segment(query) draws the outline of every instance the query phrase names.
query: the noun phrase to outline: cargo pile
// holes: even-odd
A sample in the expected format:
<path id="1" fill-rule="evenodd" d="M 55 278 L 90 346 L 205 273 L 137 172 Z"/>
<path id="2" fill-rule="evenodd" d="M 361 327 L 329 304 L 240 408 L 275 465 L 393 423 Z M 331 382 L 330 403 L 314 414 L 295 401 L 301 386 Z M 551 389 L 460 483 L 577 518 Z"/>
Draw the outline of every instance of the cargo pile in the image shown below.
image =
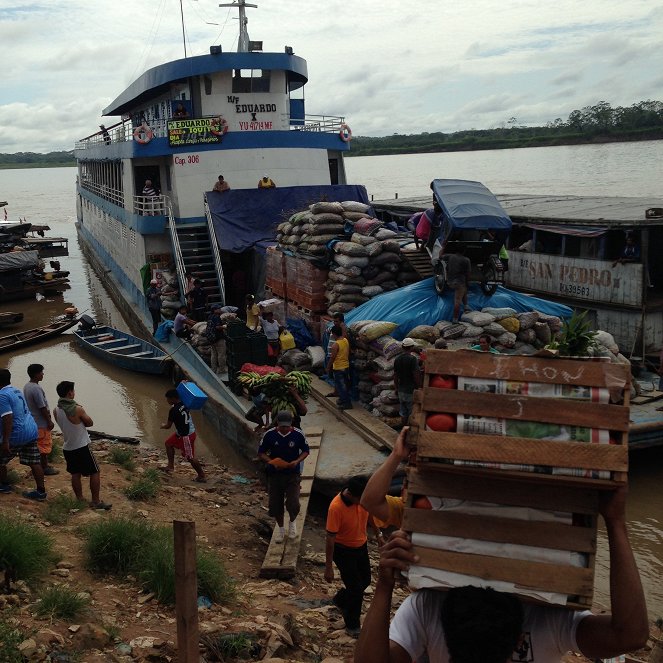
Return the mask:
<path id="1" fill-rule="evenodd" d="M 178 310 L 184 303 L 184 299 L 180 292 L 177 274 L 163 269 L 160 273 L 162 281 L 160 285 L 161 291 L 161 313 L 164 318 L 169 320 L 173 320 Z"/>

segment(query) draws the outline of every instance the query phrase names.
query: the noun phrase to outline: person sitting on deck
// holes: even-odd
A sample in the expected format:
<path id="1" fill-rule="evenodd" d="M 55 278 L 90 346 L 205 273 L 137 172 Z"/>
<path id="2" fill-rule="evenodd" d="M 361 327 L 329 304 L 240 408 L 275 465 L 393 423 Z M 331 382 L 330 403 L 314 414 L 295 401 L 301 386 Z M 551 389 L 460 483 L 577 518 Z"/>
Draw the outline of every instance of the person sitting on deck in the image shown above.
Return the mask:
<path id="1" fill-rule="evenodd" d="M 223 175 L 219 175 L 216 183 L 214 184 L 213 191 L 218 192 L 222 192 L 229 191 L 230 187 L 227 181 L 225 180 Z"/>
<path id="2" fill-rule="evenodd" d="M 478 351 L 487 352 L 495 354 L 500 354 L 499 351 L 492 347 L 492 337 L 488 334 L 482 334 L 479 338 L 478 344 L 472 345 L 470 349 Z"/>
<path id="3" fill-rule="evenodd" d="M 276 186 L 275 182 L 266 174 L 258 181 L 258 189 L 266 189 L 275 188 Z"/>

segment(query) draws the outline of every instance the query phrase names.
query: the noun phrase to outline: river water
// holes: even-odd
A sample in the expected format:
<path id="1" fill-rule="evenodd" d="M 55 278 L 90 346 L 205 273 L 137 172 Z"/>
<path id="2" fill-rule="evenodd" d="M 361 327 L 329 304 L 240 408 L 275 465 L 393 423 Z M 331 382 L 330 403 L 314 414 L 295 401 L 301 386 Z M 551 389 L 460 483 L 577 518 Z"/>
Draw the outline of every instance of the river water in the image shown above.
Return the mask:
<path id="1" fill-rule="evenodd" d="M 481 180 L 496 193 L 558 194 L 663 197 L 663 141 L 473 152 L 347 158 L 348 182 L 364 184 L 374 199 L 429 195 L 429 181 L 441 177 Z M 66 335 L 50 343 L 0 358 L 0 365 L 10 365 L 17 387 L 27 380 L 25 368 L 34 361 L 46 365 L 44 386 L 49 397 L 53 400 L 57 381 L 71 378 L 77 383 L 77 395 L 95 421 L 95 428 L 121 435 L 140 435 L 148 445 L 160 446 L 165 436 L 158 423 L 165 421 L 168 407 L 162 394 L 172 385 L 164 378 L 144 376 L 114 368 L 85 354 Z M 63 269 L 71 270 L 71 289 L 53 300 L 16 302 L 3 306 L 3 310 L 23 311 L 27 317 L 21 328 L 36 326 L 72 302 L 81 312 L 87 309 L 93 317 L 119 328 L 127 326 L 78 249 L 75 228 L 75 168 L 0 170 L 0 200 L 8 200 L 9 221 L 18 221 L 19 216 L 35 223 L 46 223 L 51 227 L 50 236 L 68 236 L 70 256 L 61 260 Z M 663 494 L 659 487 L 663 481 L 663 448 L 645 450 L 631 454 L 628 514 L 631 537 L 644 585 L 651 618 L 663 617 Z M 200 435 L 202 453 L 236 467 L 246 467 L 246 462 L 236 456 L 198 414 L 193 416 Z M 601 528 L 596 565 L 596 604 L 608 607 L 607 541 Z"/>

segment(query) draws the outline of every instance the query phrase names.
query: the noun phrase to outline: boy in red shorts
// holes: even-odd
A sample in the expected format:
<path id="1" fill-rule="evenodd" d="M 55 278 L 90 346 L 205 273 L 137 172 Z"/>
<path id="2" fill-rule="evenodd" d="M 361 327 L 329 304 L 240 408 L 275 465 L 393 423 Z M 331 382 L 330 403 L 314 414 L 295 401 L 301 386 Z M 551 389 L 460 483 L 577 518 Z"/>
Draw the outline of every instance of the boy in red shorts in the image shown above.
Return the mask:
<path id="1" fill-rule="evenodd" d="M 176 389 L 170 389 L 165 394 L 166 400 L 171 406 L 168 416 L 168 421 L 160 426 L 163 429 L 170 429 L 174 424 L 176 432 L 165 441 L 168 463 L 164 471 L 171 473 L 174 469 L 175 448 L 180 449 L 182 455 L 191 465 L 197 473 L 196 481 L 200 483 L 206 483 L 206 477 L 200 462 L 195 459 L 194 445 L 196 437 L 195 428 L 189 410 L 182 402 Z"/>

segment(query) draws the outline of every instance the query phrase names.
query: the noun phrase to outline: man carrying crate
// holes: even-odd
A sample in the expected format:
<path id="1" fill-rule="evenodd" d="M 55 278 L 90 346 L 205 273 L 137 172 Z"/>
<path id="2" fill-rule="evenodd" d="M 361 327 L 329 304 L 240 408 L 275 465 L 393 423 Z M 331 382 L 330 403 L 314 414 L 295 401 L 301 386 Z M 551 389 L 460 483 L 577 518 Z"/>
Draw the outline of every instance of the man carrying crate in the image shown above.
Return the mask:
<path id="1" fill-rule="evenodd" d="M 430 663 L 506 663 L 510 661 L 527 661 L 535 663 L 551 663 L 559 660 L 568 651 L 578 652 L 591 659 L 613 657 L 642 647 L 648 642 L 649 630 L 644 594 L 627 533 L 625 512 L 626 486 L 601 494 L 599 510 L 606 524 L 610 553 L 611 614 L 595 615 L 588 611 L 573 611 L 558 607 L 531 604 L 521 605 L 515 597 L 489 589 L 470 587 L 456 588 L 447 592 L 425 589 L 414 592 L 403 603 L 389 625 L 391 601 L 397 573 L 418 562 L 407 533 L 396 531 L 381 551 L 379 574 L 371 606 L 366 616 L 355 652 L 355 663 L 409 663 L 427 653 Z"/>

